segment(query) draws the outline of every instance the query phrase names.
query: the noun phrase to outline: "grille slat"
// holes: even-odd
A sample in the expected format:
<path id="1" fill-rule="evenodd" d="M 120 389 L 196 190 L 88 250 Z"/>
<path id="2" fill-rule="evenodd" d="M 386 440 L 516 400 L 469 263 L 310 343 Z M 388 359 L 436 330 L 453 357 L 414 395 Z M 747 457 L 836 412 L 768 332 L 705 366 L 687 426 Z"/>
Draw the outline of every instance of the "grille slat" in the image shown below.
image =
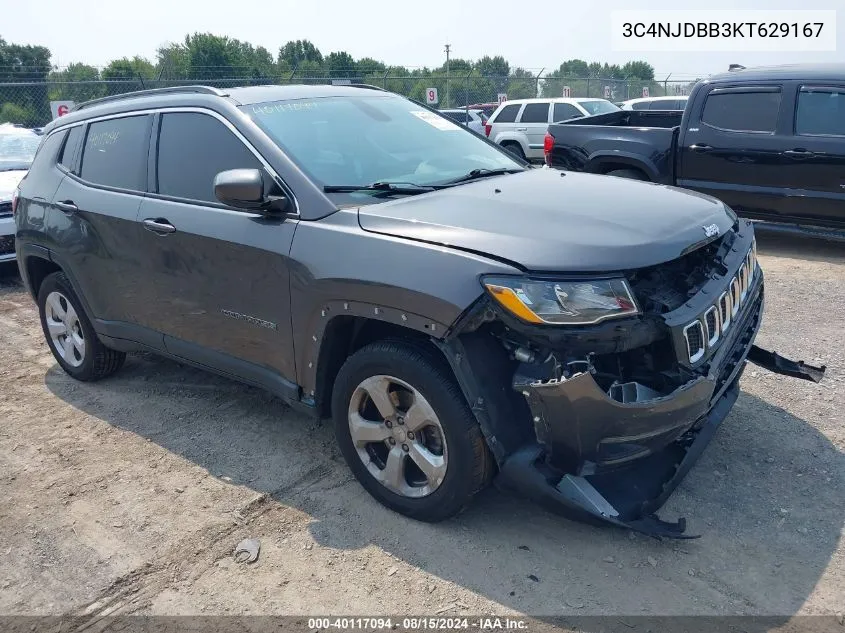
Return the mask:
<path id="1" fill-rule="evenodd" d="M 688 360 L 693 364 L 701 360 L 705 355 L 707 350 L 715 347 L 727 332 L 746 302 L 756 268 L 756 239 L 730 282 L 726 291 L 721 294 L 716 302 L 712 305 L 696 320 L 684 327 L 683 334 L 686 343 Z"/>

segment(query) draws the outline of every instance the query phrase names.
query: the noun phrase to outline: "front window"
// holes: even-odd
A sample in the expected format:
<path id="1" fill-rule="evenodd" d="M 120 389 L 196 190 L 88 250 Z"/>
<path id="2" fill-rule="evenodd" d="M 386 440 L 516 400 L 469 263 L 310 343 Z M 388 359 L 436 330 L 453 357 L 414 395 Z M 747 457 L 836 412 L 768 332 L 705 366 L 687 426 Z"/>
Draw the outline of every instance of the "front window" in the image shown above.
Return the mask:
<path id="1" fill-rule="evenodd" d="M 38 135 L 19 129 L 8 131 L 0 130 L 0 171 L 27 170 L 31 165 L 41 139 Z"/>
<path id="2" fill-rule="evenodd" d="M 591 115 L 596 115 L 619 111 L 619 107 L 607 100 L 597 99 L 599 100 L 580 101 L 577 103 L 582 107 Z"/>
<path id="3" fill-rule="evenodd" d="M 521 169 L 521 164 L 452 121 L 403 98 L 389 95 L 370 95 L 358 97 L 331 97 L 271 102 L 242 106 L 242 110 L 264 130 L 313 181 L 322 186 L 362 186 L 377 182 L 422 186 L 434 185 L 458 178 L 474 170 Z"/>

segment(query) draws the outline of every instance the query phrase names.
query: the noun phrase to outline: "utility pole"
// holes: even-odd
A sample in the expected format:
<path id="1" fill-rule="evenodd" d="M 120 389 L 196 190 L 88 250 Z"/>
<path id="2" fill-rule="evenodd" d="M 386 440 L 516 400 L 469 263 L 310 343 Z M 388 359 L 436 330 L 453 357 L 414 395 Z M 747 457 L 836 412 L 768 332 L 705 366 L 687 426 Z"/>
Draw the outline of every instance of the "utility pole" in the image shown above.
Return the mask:
<path id="1" fill-rule="evenodd" d="M 450 71 L 450 52 L 451 46 L 448 42 L 446 45 L 445 43 L 446 61 L 446 94 L 445 107 L 450 107 L 450 91 L 449 87 Z"/>

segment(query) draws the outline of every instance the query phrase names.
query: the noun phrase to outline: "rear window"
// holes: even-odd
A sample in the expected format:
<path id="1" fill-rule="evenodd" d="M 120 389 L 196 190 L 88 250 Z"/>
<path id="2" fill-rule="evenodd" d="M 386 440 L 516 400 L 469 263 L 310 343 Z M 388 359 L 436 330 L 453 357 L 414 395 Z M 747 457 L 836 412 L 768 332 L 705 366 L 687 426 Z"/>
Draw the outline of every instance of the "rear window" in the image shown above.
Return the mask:
<path id="1" fill-rule="evenodd" d="M 515 122 L 518 113 L 521 106 L 521 104 L 511 104 L 504 107 L 492 121 L 496 123 L 510 123 Z"/>
<path id="2" fill-rule="evenodd" d="M 547 102 L 543 103 L 532 103 L 526 104 L 521 116 L 520 121 L 523 123 L 548 123 L 549 119 L 549 109 L 550 103 Z"/>
<path id="3" fill-rule="evenodd" d="M 802 87 L 799 93 L 795 124 L 796 134 L 803 135 L 818 135 L 845 136 L 845 88 L 812 88 Z"/>
<path id="4" fill-rule="evenodd" d="M 88 130 L 84 146 L 80 175 L 85 180 L 92 183 L 116 188 L 139 191 L 146 190 L 147 145 L 149 136 L 149 115 L 110 119 L 90 124 Z"/>
<path id="5" fill-rule="evenodd" d="M 645 110 L 649 109 L 649 102 L 635 102 L 632 106 L 633 111 L 634 110 Z"/>
<path id="6" fill-rule="evenodd" d="M 732 131 L 765 132 L 775 132 L 781 99 L 780 89 L 748 91 L 729 89 L 724 92 L 717 90 L 712 91 L 707 97 L 701 119 L 704 123 L 716 128 Z"/>

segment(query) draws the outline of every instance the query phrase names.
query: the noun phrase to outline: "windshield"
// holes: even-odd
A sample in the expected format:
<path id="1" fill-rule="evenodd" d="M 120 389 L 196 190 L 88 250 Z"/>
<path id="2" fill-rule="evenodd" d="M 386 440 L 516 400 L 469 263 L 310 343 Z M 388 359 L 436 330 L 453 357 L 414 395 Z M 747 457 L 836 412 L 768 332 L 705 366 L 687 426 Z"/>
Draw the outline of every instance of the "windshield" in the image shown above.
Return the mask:
<path id="1" fill-rule="evenodd" d="M 381 94 L 356 97 L 330 97 L 302 100 L 291 100 L 248 105 L 241 107 L 319 186 L 354 186 L 375 183 L 401 183 L 405 185 L 434 185 L 464 176 L 473 170 L 521 169 L 522 165 L 454 122 L 401 97 Z M 354 197 L 373 194 L 347 194 Z"/>
<path id="2" fill-rule="evenodd" d="M 40 137 L 35 134 L 17 130 L 13 132 L 0 131 L 0 171 L 21 170 L 29 169 L 40 141 Z"/>
<path id="3" fill-rule="evenodd" d="M 620 110 L 620 108 L 614 104 L 606 100 L 600 100 L 581 101 L 577 102 L 591 115 L 595 115 L 613 112 Z"/>

